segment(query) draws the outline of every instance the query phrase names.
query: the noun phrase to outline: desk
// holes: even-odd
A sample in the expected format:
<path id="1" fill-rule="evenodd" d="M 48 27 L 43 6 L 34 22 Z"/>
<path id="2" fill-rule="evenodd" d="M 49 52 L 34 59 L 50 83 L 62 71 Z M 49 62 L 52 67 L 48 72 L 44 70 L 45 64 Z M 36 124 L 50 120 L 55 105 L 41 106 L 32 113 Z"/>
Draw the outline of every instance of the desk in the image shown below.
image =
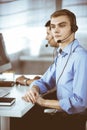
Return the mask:
<path id="1" fill-rule="evenodd" d="M 19 117 L 20 118 L 31 109 L 34 105 L 34 104 L 26 102 L 24 100 L 23 101 L 21 97 L 25 94 L 28 88 L 29 87 L 21 86 L 16 87 L 18 86 L 13 86 L 15 87 L 11 87 L 9 88 L 8 86 L 8 88 L 12 90 L 10 90 L 10 94 L 6 97 L 15 97 L 16 98 L 16 102 L 11 106 L 5 107 L 0 106 L 0 128 L 1 126 L 0 130 L 10 130 L 10 117 Z M 4 89 L 8 89 L 7 88 L 7 87 L 5 88 L 4 86 Z"/>

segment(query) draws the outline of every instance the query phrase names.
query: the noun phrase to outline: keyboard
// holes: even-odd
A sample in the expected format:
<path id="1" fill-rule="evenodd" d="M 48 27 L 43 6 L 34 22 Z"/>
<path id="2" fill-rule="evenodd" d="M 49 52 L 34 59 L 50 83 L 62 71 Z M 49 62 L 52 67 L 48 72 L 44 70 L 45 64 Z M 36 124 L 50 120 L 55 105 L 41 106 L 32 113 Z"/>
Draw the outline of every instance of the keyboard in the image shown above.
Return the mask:
<path id="1" fill-rule="evenodd" d="M 0 97 L 3 97 L 9 94 L 10 92 L 10 90 L 5 89 L 7 90 L 0 89 Z"/>

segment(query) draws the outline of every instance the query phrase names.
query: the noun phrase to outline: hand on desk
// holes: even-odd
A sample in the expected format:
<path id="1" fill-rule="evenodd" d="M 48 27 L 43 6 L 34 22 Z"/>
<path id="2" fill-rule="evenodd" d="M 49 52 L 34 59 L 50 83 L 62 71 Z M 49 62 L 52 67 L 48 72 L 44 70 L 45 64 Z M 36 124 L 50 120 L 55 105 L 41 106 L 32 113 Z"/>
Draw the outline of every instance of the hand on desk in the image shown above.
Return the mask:
<path id="1" fill-rule="evenodd" d="M 35 76 L 33 79 L 27 78 L 23 75 L 21 76 L 16 79 L 16 83 L 17 85 L 21 84 L 19 85 L 29 86 L 33 81 L 41 78 L 40 76 Z"/>
<path id="2" fill-rule="evenodd" d="M 39 88 L 37 86 L 33 86 L 35 87 L 29 89 L 26 94 L 22 97 L 26 102 L 32 102 L 34 105 L 36 103 L 39 96 Z"/>
<path id="3" fill-rule="evenodd" d="M 40 96 L 39 92 L 39 88 L 37 86 L 33 86 L 35 87 L 29 89 L 27 92 L 27 93 L 21 98 L 27 102 L 32 102 L 34 105 L 35 103 L 41 105 L 39 106 L 43 106 L 43 105 L 45 101 L 45 99 Z"/>
<path id="4" fill-rule="evenodd" d="M 27 93 L 21 98 L 27 102 L 30 102 L 34 104 L 37 104 L 41 106 L 51 108 L 57 108 L 57 107 L 55 107 L 54 103 L 55 104 L 56 103 L 58 105 L 58 100 L 53 100 L 45 99 L 42 97 L 41 96 L 39 93 L 39 88 L 37 86 L 33 86 L 33 88 L 29 88 L 29 91 L 28 89 Z M 60 109 L 59 105 L 58 108 L 59 110 Z"/>
<path id="5" fill-rule="evenodd" d="M 62 110 L 61 105 L 60 107 L 58 99 L 52 98 L 54 99 L 50 99 L 46 98 L 46 99 L 42 96 L 44 95 L 40 95 L 39 92 L 40 91 L 38 86 L 35 86 L 35 84 L 31 89 L 30 87 L 28 91 L 27 92 L 27 93 L 21 98 L 27 102 L 31 102 L 31 103 L 40 105 L 41 106 L 55 109 L 60 110 Z M 46 93 L 49 94 L 51 93 Z"/>

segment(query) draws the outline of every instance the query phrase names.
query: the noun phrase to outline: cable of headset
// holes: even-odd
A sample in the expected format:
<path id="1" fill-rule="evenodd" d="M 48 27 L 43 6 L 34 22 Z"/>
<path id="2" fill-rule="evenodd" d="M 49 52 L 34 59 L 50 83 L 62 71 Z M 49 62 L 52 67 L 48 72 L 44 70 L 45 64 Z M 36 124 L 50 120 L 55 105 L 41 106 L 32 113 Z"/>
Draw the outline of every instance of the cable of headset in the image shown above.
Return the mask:
<path id="1" fill-rule="evenodd" d="M 48 94 L 51 93 L 55 92 L 59 81 L 66 67 L 72 53 L 72 47 L 74 43 L 74 40 L 76 39 L 74 39 L 71 46 L 69 55 L 66 62 L 60 75 L 58 79 L 57 78 L 56 86 L 52 89 L 47 92 L 48 93 L 43 94 L 43 96 Z M 53 60 L 53 62 L 52 65 L 54 62 Z"/>
<path id="2" fill-rule="evenodd" d="M 57 80 L 56 85 L 57 86 L 60 79 L 63 74 L 64 71 L 66 67 L 69 60 L 72 53 L 72 47 L 74 43 L 74 40 L 76 39 L 74 39 L 71 46 L 69 55 L 65 64 L 59 77 Z"/>

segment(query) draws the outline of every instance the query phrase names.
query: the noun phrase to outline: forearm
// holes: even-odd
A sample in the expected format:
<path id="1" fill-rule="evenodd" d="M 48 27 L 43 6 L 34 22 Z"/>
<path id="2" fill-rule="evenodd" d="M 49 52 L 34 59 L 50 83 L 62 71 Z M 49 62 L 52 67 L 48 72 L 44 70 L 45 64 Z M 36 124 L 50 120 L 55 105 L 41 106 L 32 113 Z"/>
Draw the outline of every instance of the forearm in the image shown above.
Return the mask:
<path id="1" fill-rule="evenodd" d="M 62 110 L 60 106 L 58 101 L 56 100 L 45 100 L 43 104 L 44 107 L 52 108 L 60 110 Z"/>
<path id="2" fill-rule="evenodd" d="M 21 84 L 22 85 L 29 86 L 32 82 L 41 78 L 40 76 L 36 76 L 32 79 L 28 78 L 24 76 L 21 76 L 16 79 L 16 84 Z"/>
<path id="3" fill-rule="evenodd" d="M 44 107 L 53 108 L 58 110 L 62 110 L 62 109 L 59 104 L 58 100 L 52 100 L 44 99 L 41 97 L 39 97 L 37 101 L 38 104 Z"/>
<path id="4" fill-rule="evenodd" d="M 28 85 L 30 85 L 32 82 L 41 78 L 40 76 L 36 76 L 32 79 L 28 79 L 26 83 Z"/>

